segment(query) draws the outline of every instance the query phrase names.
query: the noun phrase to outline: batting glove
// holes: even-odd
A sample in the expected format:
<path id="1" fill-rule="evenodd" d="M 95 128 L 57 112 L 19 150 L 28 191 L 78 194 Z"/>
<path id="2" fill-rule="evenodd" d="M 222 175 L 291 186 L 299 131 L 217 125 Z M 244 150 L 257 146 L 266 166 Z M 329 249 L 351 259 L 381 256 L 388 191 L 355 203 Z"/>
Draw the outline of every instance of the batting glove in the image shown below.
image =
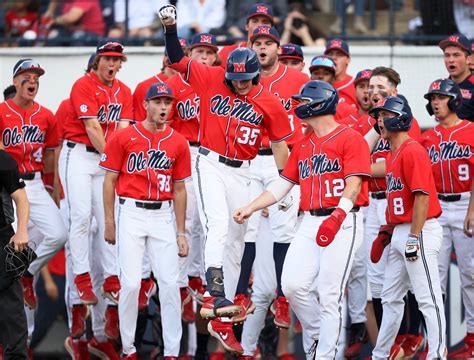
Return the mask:
<path id="1" fill-rule="evenodd" d="M 372 244 L 370 256 L 372 263 L 378 263 L 382 256 L 385 247 L 390 244 L 394 228 L 392 225 L 383 225 L 379 227 L 379 232 L 376 238 Z"/>
<path id="2" fill-rule="evenodd" d="M 165 5 L 159 9 L 158 14 L 162 23 L 165 27 L 175 25 L 176 23 L 177 16 L 176 7 L 173 5 Z"/>
<path id="3" fill-rule="evenodd" d="M 407 261 L 413 262 L 417 260 L 419 256 L 419 235 L 412 234 L 410 233 L 408 237 L 408 239 L 406 243 L 405 256 Z"/>
<path id="4" fill-rule="evenodd" d="M 329 217 L 322 222 L 318 230 L 316 238 L 316 243 L 321 247 L 326 247 L 331 244 L 340 228 L 343 222 L 347 215 L 345 211 L 340 208 L 336 208 Z"/>

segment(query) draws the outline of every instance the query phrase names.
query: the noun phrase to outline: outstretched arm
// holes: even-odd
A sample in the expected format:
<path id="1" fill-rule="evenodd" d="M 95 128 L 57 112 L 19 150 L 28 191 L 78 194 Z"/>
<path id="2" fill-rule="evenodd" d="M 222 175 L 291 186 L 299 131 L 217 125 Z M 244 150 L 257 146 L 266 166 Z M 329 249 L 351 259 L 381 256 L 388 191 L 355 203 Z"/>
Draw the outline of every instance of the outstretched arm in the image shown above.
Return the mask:
<path id="1" fill-rule="evenodd" d="M 159 12 L 159 16 L 163 25 L 163 27 L 165 38 L 165 46 L 167 54 L 171 63 L 178 63 L 185 56 L 178 39 L 176 20 L 177 15 L 176 12 L 176 7 L 172 5 L 167 5 L 160 8 Z"/>

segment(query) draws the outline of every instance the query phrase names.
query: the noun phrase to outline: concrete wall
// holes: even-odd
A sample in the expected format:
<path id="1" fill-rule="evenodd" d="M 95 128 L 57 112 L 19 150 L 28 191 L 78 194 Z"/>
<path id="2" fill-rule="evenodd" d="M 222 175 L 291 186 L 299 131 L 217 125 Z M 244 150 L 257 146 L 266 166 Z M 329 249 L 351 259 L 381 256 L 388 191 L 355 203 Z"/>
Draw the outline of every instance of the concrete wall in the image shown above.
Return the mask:
<path id="1" fill-rule="evenodd" d="M 416 47 L 398 46 L 393 48 L 393 64 L 389 63 L 391 50 L 389 46 L 351 46 L 352 58 L 349 71 L 353 75 L 360 70 L 381 65 L 394 67 L 401 75 L 402 82 L 399 88 L 400 92 L 408 98 L 414 114 L 424 128 L 434 124 L 434 120 L 430 119 L 424 107 L 426 102 L 423 98 L 423 94 L 427 91 L 430 82 L 447 74 L 444 66 L 442 52 L 438 47 Z M 2 90 L 11 83 L 11 75 L 13 66 L 20 57 L 34 57 L 47 72 L 41 79 L 41 87 L 36 100 L 54 112 L 62 100 L 68 97 L 70 89 L 75 80 L 82 75 L 90 54 L 95 50 L 91 48 L 2 48 L 0 52 L 0 86 Z M 163 48 L 126 48 L 129 57 L 119 74 L 119 78 L 134 90 L 135 86 L 141 81 L 157 73 L 162 66 Z M 323 48 L 305 48 L 306 64 L 310 63 L 312 57 L 323 53 Z"/>

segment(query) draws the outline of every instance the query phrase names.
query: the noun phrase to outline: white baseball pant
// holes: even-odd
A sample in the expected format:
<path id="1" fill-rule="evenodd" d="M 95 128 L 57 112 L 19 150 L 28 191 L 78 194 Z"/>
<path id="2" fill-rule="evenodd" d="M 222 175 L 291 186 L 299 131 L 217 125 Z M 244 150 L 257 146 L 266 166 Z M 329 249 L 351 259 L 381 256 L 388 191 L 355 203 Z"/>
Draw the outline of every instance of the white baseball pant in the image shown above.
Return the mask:
<path id="1" fill-rule="evenodd" d="M 205 258 L 205 270 L 211 267 L 223 268 L 224 278 L 224 286 L 226 298 L 230 299 L 234 298 L 237 285 L 240 274 L 240 264 L 244 249 L 244 237 L 246 230 L 246 225 L 239 225 L 233 221 L 233 214 L 235 210 L 248 204 L 250 200 L 250 178 L 248 173 L 249 161 L 244 161 L 242 166 L 238 168 L 228 166 L 218 161 L 219 157 L 217 153 L 210 151 L 208 155 L 198 154 L 195 167 L 197 176 L 193 177 L 196 192 L 198 196 L 200 217 L 206 237 L 204 254 Z"/>
<path id="2" fill-rule="evenodd" d="M 118 205 L 118 210 L 116 216 L 116 239 L 118 250 L 118 259 L 120 270 L 120 279 L 121 287 L 119 301 L 119 322 L 123 351 L 126 355 L 136 352 L 134 344 L 137 318 L 138 314 L 138 302 L 142 271 L 142 261 L 145 249 L 149 255 L 152 269 L 158 283 L 162 322 L 163 326 L 164 356 L 178 356 L 182 332 L 181 321 L 181 305 L 178 281 L 179 271 L 178 250 L 174 219 L 170 202 L 163 202 L 160 210 L 149 210 L 136 207 L 134 199 L 125 198 L 125 202 Z"/>
<path id="3" fill-rule="evenodd" d="M 451 254 L 453 244 L 456 254 L 457 262 L 460 272 L 462 299 L 464 306 L 467 332 L 474 332 L 474 244 L 473 240 L 465 235 L 463 231 L 463 223 L 469 203 L 470 193 L 461 193 L 461 200 L 453 202 L 440 201 L 443 212 L 438 220 L 443 229 L 443 239 L 438 259 L 439 263 L 440 277 L 442 293 L 446 295 L 449 268 L 451 260 Z"/>
<path id="4" fill-rule="evenodd" d="M 65 141 L 60 154 L 60 173 L 65 192 L 69 217 L 68 227 L 70 247 L 74 275 L 90 272 L 89 249 L 91 218 L 95 217 L 98 227 L 97 237 L 99 244 L 99 251 L 93 254 L 101 260 L 105 278 L 117 274 L 117 259 L 115 247 L 104 241 L 104 227 L 103 186 L 105 171 L 98 166 L 100 155 L 96 153 L 87 151 L 86 146 L 82 144 Z M 75 147 L 70 147 L 68 143 Z"/>
<path id="5" fill-rule="evenodd" d="M 32 237 L 30 246 L 34 249 L 37 255 L 37 259 L 30 264 L 28 271 L 35 276 L 40 270 L 64 245 L 67 239 L 67 231 L 58 208 L 45 188 L 41 178 L 41 173 L 36 171 L 34 180 L 25 180 L 25 188 L 30 206 L 30 220 L 28 226 L 29 233 L 34 227 L 38 232 L 37 236 Z M 16 229 L 16 222 L 12 225 Z"/>
<path id="6" fill-rule="evenodd" d="M 370 253 L 373 241 L 374 241 L 378 234 L 380 226 L 386 224 L 386 219 L 385 214 L 387 206 L 387 199 L 375 199 L 371 198 L 365 222 L 364 236 L 367 243 L 366 254 L 367 274 L 371 295 L 372 293 L 372 298 L 381 298 L 381 294 L 384 280 L 384 274 L 386 266 L 390 245 L 386 247 L 381 258 L 378 263 L 375 264 L 370 261 Z"/>
<path id="7" fill-rule="evenodd" d="M 319 339 L 316 355 L 316 359 L 332 359 L 338 356 L 337 351 L 343 329 L 343 318 L 342 309 L 345 290 L 356 251 L 361 246 L 363 239 L 363 216 L 361 212 L 348 214 L 334 240 L 328 247 L 322 248 L 316 245 L 316 236 L 319 226 L 327 217 L 312 216 L 306 212 L 297 233 L 288 250 L 285 260 L 282 277 L 282 289 L 297 317 L 301 323 L 303 331 L 303 346 L 308 358 L 311 358 L 310 349 L 313 341 Z"/>
<path id="8" fill-rule="evenodd" d="M 375 349 L 373 351 L 373 359 L 386 359 L 394 342 L 403 317 L 405 303 L 403 299 L 411 285 L 415 296 L 426 323 L 428 342 L 428 349 L 427 359 L 446 359 L 446 326 L 439 274 L 438 257 L 442 239 L 442 229 L 436 219 L 428 219 L 424 225 L 420 242 L 420 258 L 413 262 L 408 262 L 405 257 L 406 244 L 412 223 L 405 223 L 397 225 L 394 230 L 385 271 L 385 276 L 382 294 L 383 315 L 382 322 L 379 332 Z"/>
<path id="9" fill-rule="evenodd" d="M 298 211 L 299 197 L 299 186 L 294 186 L 288 195 L 284 198 L 293 205 L 285 212 L 278 210 L 277 204 L 269 207 L 269 220 L 270 230 L 273 235 L 273 242 L 282 243 L 290 244 L 295 234 L 295 225 Z M 249 171 L 251 182 L 250 187 L 251 199 L 258 197 L 270 184 L 279 179 L 278 170 L 273 156 L 263 155 L 258 155 L 251 163 Z M 260 235 L 259 226 L 261 217 L 256 214 L 249 219 L 245 236 L 245 242 L 256 242 Z M 266 259 L 270 258 L 267 255 Z M 271 259 L 273 265 L 273 259 Z"/>
<path id="10" fill-rule="evenodd" d="M 199 277 L 204 276 L 204 261 L 203 257 L 204 247 L 204 233 L 199 216 L 198 205 L 198 199 L 196 196 L 194 185 L 192 181 L 186 181 L 185 185 L 187 194 L 186 221 L 186 227 L 185 231 L 189 246 L 189 255 L 184 258 L 180 258 L 180 272 L 179 283 L 180 287 L 186 287 L 188 284 L 188 276 Z M 195 167 L 198 148 L 194 146 L 190 146 L 191 161 L 192 167 L 192 178 L 197 177 Z"/>

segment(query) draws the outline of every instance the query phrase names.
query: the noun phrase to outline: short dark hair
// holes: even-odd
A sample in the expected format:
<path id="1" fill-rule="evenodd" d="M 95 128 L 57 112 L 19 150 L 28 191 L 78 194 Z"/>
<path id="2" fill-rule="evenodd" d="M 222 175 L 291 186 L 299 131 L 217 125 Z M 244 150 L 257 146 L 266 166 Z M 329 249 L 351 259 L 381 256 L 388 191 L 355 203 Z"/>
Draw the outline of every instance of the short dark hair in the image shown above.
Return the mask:
<path id="1" fill-rule="evenodd" d="M 5 88 L 3 92 L 4 100 L 5 101 L 12 98 L 16 95 L 16 89 L 14 85 L 11 85 L 6 88 Z"/>
<path id="2" fill-rule="evenodd" d="M 396 88 L 401 82 L 400 75 L 394 69 L 386 67 L 380 66 L 373 69 L 371 77 L 379 76 L 383 76 L 387 78 L 390 83 Z"/>

